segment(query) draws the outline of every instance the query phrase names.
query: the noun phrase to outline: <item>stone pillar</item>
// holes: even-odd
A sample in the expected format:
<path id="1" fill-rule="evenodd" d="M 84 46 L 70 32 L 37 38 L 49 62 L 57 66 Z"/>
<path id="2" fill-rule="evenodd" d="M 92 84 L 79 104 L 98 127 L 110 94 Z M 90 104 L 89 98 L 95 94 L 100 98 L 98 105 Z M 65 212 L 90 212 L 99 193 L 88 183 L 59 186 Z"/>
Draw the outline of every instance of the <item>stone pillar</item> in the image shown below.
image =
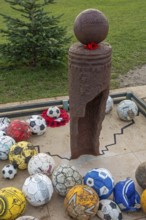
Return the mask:
<path id="1" fill-rule="evenodd" d="M 100 133 L 102 126 L 102 122 L 105 116 L 106 101 L 108 97 L 109 91 L 110 78 L 111 56 L 112 50 L 110 45 L 101 41 L 105 38 L 108 32 L 108 23 L 106 17 L 99 11 L 94 9 L 90 9 L 84 11 L 77 16 L 74 27 L 74 31 L 77 38 L 81 43 L 76 43 L 71 46 L 69 50 L 68 61 L 69 83 L 69 95 L 70 117 L 70 134 L 71 154 L 71 158 L 74 159 L 84 154 L 99 155 L 99 139 Z M 97 48 L 89 50 L 92 46 L 96 46 Z M 85 48 L 89 45 L 89 49 Z"/>

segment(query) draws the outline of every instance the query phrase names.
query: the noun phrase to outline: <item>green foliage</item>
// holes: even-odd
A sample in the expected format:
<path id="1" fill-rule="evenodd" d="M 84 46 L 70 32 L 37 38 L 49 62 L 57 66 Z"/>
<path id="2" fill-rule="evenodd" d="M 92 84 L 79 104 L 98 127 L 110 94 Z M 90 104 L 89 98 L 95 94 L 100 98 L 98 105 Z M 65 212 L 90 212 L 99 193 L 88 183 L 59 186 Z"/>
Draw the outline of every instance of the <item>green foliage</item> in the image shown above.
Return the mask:
<path id="1" fill-rule="evenodd" d="M 109 32 L 107 37 L 105 40 L 111 44 L 112 48 L 112 66 L 110 86 L 111 89 L 118 88 L 118 77 L 122 74 L 126 74 L 130 69 L 134 69 L 135 67 L 139 67 L 146 63 L 146 27 L 145 29 L 146 18 L 145 14 L 146 10 L 146 0 L 89 0 L 56 0 L 56 4 L 51 3 L 45 6 L 44 10 L 50 14 L 57 16 L 63 13 L 63 16 L 59 18 L 60 24 L 67 27 L 67 34 L 72 36 L 72 40 L 71 44 L 77 41 L 74 35 L 73 28 L 74 21 L 77 15 L 82 11 L 91 7 L 100 10 L 105 14 L 109 21 Z M 55 65 L 48 68 L 41 67 L 33 68 L 22 66 L 18 68 L 10 67 L 9 63 L 5 61 L 5 55 L 0 58 L 0 103 L 5 103 L 9 102 L 35 99 L 59 96 L 68 94 L 67 63 L 67 58 L 64 66 L 60 67 Z M 10 7 L 10 4 L 6 3 L 5 0 L 0 0 L 0 12 L 6 15 L 10 15 L 11 17 L 20 19 L 21 15 Z M 7 27 L 2 16 L 0 18 L 0 28 L 4 29 Z M 9 41 L 0 35 L 0 45 Z M 25 16 L 20 20 L 26 21 Z M 44 2 L 44 0 L 39 0 L 38 3 Z"/>
<path id="2" fill-rule="evenodd" d="M 9 16 L 5 14 L 0 13 L 6 23 L 6 29 L 1 29 L 0 31 L 7 40 L 7 41 L 0 46 L 0 51 L 7 60 L 16 65 L 23 64 L 30 66 L 36 66 L 38 65 L 47 66 L 50 64 L 58 64 L 63 63 L 67 50 L 67 48 L 70 38 L 66 36 L 66 28 L 59 25 L 59 21 L 61 16 L 48 16 L 49 13 L 44 11 L 44 7 L 54 2 L 54 0 L 44 0 L 43 4 L 37 0 L 4 0 L 10 4 L 12 9 L 17 13 L 17 12 L 21 13 L 19 18 Z"/>

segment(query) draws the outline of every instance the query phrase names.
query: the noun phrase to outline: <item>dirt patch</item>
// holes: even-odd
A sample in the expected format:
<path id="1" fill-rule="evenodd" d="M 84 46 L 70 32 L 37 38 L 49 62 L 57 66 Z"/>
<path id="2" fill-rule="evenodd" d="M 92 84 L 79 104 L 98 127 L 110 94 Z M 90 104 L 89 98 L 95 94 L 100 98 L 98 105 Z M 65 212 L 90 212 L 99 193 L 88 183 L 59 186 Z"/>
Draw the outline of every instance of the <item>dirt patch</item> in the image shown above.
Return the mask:
<path id="1" fill-rule="evenodd" d="M 146 65 L 144 65 L 140 68 L 137 68 L 133 70 L 130 70 L 126 75 L 122 76 L 120 76 L 118 80 L 119 84 L 120 89 L 121 88 L 126 87 L 145 85 L 146 85 Z"/>

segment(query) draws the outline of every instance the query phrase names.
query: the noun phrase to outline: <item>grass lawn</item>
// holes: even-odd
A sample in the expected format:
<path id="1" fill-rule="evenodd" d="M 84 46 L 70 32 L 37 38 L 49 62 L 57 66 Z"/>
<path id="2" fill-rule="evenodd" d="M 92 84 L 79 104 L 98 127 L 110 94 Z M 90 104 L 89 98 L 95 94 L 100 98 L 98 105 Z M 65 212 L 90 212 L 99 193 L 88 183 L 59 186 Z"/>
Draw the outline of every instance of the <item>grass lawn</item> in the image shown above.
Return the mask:
<path id="1" fill-rule="evenodd" d="M 146 0 L 82 0 L 56 0 L 56 4 L 49 5 L 46 9 L 49 12 L 56 15 L 64 14 L 61 19 L 61 23 L 63 26 L 67 26 L 68 34 L 73 36 L 71 44 L 76 41 L 73 31 L 73 24 L 76 17 L 81 11 L 90 8 L 100 9 L 107 17 L 109 21 L 110 28 L 108 36 L 105 40 L 112 45 L 113 50 L 112 67 L 111 88 L 118 88 L 117 77 L 120 75 L 125 73 L 129 70 L 146 63 L 146 14 L 145 16 L 146 8 Z M 0 71 L 0 103 L 5 103 L 9 102 L 51 97 L 59 96 L 68 94 L 67 61 L 64 67 L 50 67 L 47 69 L 36 69 L 22 68 L 12 69 L 8 67 L 3 67 L 1 60 L 0 62 L 1 66 Z M 15 13 L 4 0 L 0 0 L 0 11 L 15 17 Z M 5 27 L 4 22 L 0 16 L 0 27 Z M 0 35 L 0 43 L 6 41 Z"/>

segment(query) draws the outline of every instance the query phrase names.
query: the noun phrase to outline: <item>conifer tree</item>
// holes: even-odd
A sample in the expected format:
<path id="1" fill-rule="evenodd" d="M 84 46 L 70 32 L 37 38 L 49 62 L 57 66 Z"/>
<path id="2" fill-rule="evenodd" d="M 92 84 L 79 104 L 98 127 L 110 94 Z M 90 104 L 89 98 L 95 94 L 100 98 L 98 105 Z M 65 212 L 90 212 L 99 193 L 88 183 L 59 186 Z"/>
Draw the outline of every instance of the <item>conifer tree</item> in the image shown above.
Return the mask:
<path id="1" fill-rule="evenodd" d="M 6 38 L 6 43 L 0 44 L 0 52 L 4 57 L 6 59 L 12 61 L 15 65 L 16 63 L 25 64 L 31 66 L 43 65 L 48 66 L 51 64 L 57 64 L 62 63 L 67 52 L 67 46 L 71 38 L 67 37 L 66 28 L 59 25 L 61 15 L 59 16 L 54 16 L 49 13 L 44 11 L 45 6 L 51 5 L 51 3 L 54 3 L 54 0 L 42 0 L 40 4 L 40 0 L 5 0 L 11 7 L 16 12 L 16 16 L 12 17 L 8 15 L 0 13 L 6 23 L 6 28 L 0 30 L 1 35 Z"/>

